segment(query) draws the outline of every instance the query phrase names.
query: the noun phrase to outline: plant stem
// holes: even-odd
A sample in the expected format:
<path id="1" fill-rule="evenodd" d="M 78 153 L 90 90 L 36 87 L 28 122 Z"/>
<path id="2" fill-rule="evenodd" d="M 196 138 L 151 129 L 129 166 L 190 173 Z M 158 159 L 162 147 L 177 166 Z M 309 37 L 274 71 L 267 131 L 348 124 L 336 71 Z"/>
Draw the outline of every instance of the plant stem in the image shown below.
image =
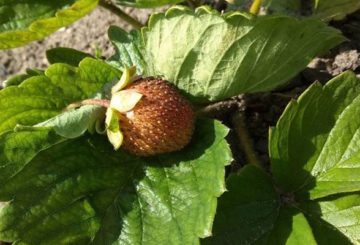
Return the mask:
<path id="1" fill-rule="evenodd" d="M 111 1 L 107 0 L 100 0 L 99 3 L 100 6 L 110 11 L 115 14 L 122 19 L 127 22 L 134 27 L 134 28 L 138 30 L 142 28 L 140 27 L 143 27 L 143 24 L 142 24 L 135 19 L 130 16 L 124 12 L 119 8 L 112 3 Z"/>
<path id="2" fill-rule="evenodd" d="M 211 104 L 204 107 L 199 108 L 196 112 L 196 115 L 199 116 L 203 117 L 214 118 L 233 111 L 237 109 L 239 105 L 238 106 L 239 102 L 236 100 L 224 100 L 226 101 L 222 101 Z"/>
<path id="3" fill-rule="evenodd" d="M 238 111 L 233 114 L 232 119 L 233 128 L 234 128 L 240 141 L 242 148 L 247 159 L 250 164 L 254 164 L 256 166 L 260 168 L 264 168 L 263 167 L 258 159 L 254 149 L 253 150 L 253 145 L 244 121 L 244 117 L 242 113 Z"/>
<path id="4" fill-rule="evenodd" d="M 109 100 L 93 99 L 86 99 L 86 100 L 75 102 L 69 105 L 65 108 L 65 111 L 73 109 L 83 105 L 96 105 L 107 108 L 110 106 L 110 102 Z"/>
<path id="5" fill-rule="evenodd" d="M 253 14 L 257 15 L 260 9 L 262 2 L 262 0 L 253 0 L 253 2 L 250 8 L 249 12 Z"/>

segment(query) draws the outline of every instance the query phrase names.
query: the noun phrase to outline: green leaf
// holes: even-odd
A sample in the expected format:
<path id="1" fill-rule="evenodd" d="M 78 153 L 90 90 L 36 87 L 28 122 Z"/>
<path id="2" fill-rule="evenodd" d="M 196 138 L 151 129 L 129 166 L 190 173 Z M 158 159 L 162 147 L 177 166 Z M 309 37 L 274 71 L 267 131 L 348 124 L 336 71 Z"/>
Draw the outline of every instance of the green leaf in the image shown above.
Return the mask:
<path id="1" fill-rule="evenodd" d="M 146 65 L 145 61 L 143 57 L 142 50 L 143 48 L 141 43 L 142 41 L 140 32 L 136 31 L 132 31 L 129 33 L 116 26 L 111 26 L 108 31 L 109 38 L 113 44 L 116 52 L 113 56 L 108 59 L 108 63 L 112 65 L 122 71 L 123 71 L 124 67 L 129 67 L 136 66 L 137 74 L 141 75 L 144 72 Z"/>
<path id="2" fill-rule="evenodd" d="M 50 1 L 46 0 L 24 0 L 20 2 L 16 0 L 0 0 L 0 49 L 7 49 L 21 46 L 36 40 L 42 39 L 58 29 L 64 26 L 68 25 L 87 14 L 89 12 L 97 5 L 98 0 L 54 0 Z"/>
<path id="3" fill-rule="evenodd" d="M 26 69 L 26 74 L 21 74 L 12 76 L 12 77 L 7 80 L 4 81 L 2 85 L 3 85 L 3 87 L 15 86 L 19 85 L 24 81 L 29 78 L 33 76 L 44 75 L 44 71 L 43 70 L 35 69 L 28 69 L 30 68 Z"/>
<path id="4" fill-rule="evenodd" d="M 292 15 L 296 16 L 301 14 L 301 10 L 302 2 L 301 0 L 265 0 L 262 5 L 263 8 L 262 11 L 263 14 L 269 14 L 278 13 Z"/>
<path id="5" fill-rule="evenodd" d="M 74 138 L 78 137 L 82 135 L 91 127 L 95 126 L 99 121 L 103 121 L 104 119 L 105 112 L 104 108 L 97 106 L 90 105 L 86 105 L 81 107 L 77 109 L 67 111 L 45 121 L 35 125 L 35 127 L 50 127 L 54 129 L 57 134 L 63 137 L 68 138 Z"/>
<path id="6" fill-rule="evenodd" d="M 202 241 L 202 245 L 213 244 L 215 245 L 220 244 L 224 245 L 229 244 L 254 244 L 270 233 L 274 227 L 280 208 L 279 198 L 272 184 L 270 179 L 263 171 L 252 165 L 246 165 L 236 174 L 230 176 L 227 180 L 227 187 L 228 191 L 221 196 L 219 200 L 218 210 L 215 219 L 213 232 L 213 236 Z"/>
<path id="7" fill-rule="evenodd" d="M 360 190 L 360 147 L 358 143 L 360 139 L 360 118 L 355 116 L 360 114 L 360 80 L 351 72 L 345 72 L 329 82 L 323 88 L 319 83 L 315 83 L 296 101 L 290 103 L 270 136 L 270 156 L 273 171 L 277 181 L 285 191 L 296 191 L 298 196 L 302 198 L 309 196 L 313 199 L 343 192 L 351 192 Z"/>
<path id="8" fill-rule="evenodd" d="M 224 138 L 229 130 L 214 120 L 199 120 L 197 124 L 195 134 L 190 145 L 180 152 L 149 158 L 139 158 L 120 151 L 114 151 L 104 136 L 86 136 L 60 143 L 42 151 L 38 154 L 0 187 L 0 200 L 11 201 L 0 212 L 0 240 L 9 241 L 16 241 L 20 244 L 133 244 L 199 244 L 198 237 L 204 237 L 210 234 L 216 207 L 216 199 L 224 190 L 224 168 L 231 160 L 230 150 Z M 31 134 L 24 142 L 31 152 L 33 147 Z M 0 140 L 0 145 L 6 145 L 15 151 L 9 142 Z M 11 156 L 23 157 L 15 152 Z M 7 161 L 1 161 L 1 165 L 8 165 Z"/>
<path id="9" fill-rule="evenodd" d="M 45 71 L 40 69 L 32 68 L 27 68 L 26 71 L 26 73 L 32 76 L 44 75 L 45 73 Z"/>
<path id="10" fill-rule="evenodd" d="M 213 236 L 202 241 L 203 245 L 217 244 L 228 245 L 233 244 L 280 245 L 285 244 L 290 245 L 303 244 L 336 245 L 359 244 L 360 240 L 359 232 L 360 226 L 360 194 L 355 194 L 334 196 L 316 201 L 298 200 L 290 194 L 283 194 L 279 197 L 268 175 L 253 165 L 246 165 L 235 175 L 231 175 L 227 181 L 227 192 L 220 197 L 217 213 L 215 217 Z"/>
<path id="11" fill-rule="evenodd" d="M 360 9 L 360 1 L 356 0 L 331 0 L 333 1 L 325 0 L 317 0 L 316 3 L 313 14 L 317 17 L 318 17 L 325 21 L 336 20 L 340 20 L 344 18 L 345 16 L 354 12 L 359 9 Z"/>
<path id="12" fill-rule="evenodd" d="M 101 89 L 109 82 L 117 81 L 121 75 L 119 71 L 103 62 L 89 58 L 86 58 L 80 63 L 78 68 L 63 64 L 55 64 L 51 66 L 46 70 L 45 75 L 31 77 L 24 81 L 18 86 L 11 86 L 0 91 L 0 109 L 2 113 L 0 113 L 0 133 L 8 130 L 12 130 L 17 124 L 31 126 L 58 115 L 66 106 L 73 102 L 90 98 Z"/>
<path id="13" fill-rule="evenodd" d="M 313 201 L 304 202 L 300 207 L 307 216 L 319 244 L 336 245 L 340 244 L 344 245 L 351 244 L 360 244 L 360 196 L 358 192 L 350 195 L 337 195 L 327 198 L 321 199 L 317 202 Z"/>
<path id="14" fill-rule="evenodd" d="M 315 245 L 360 244 L 360 191 L 359 181 L 360 157 L 360 119 L 354 115 L 360 115 L 360 80 L 351 72 L 346 72 L 330 81 L 324 87 L 317 82 L 301 95 L 297 101 L 293 101 L 288 105 L 275 128 L 270 133 L 270 155 L 274 181 L 261 170 L 252 165 L 247 165 L 241 169 L 237 175 L 231 175 L 227 181 L 229 192 L 220 197 L 218 210 L 214 225 L 214 237 L 204 240 L 204 244 L 221 244 L 294 245 L 311 244 Z"/>
<path id="15" fill-rule="evenodd" d="M 59 48 L 53 48 L 46 51 L 46 56 L 50 64 L 59 63 L 63 63 L 68 64 L 74 66 L 78 66 L 81 61 L 85 58 L 88 57 L 92 57 L 92 55 L 73 49 L 69 48 L 57 47 Z"/>
<path id="16" fill-rule="evenodd" d="M 63 139 L 58 135 L 50 128 L 38 128 L 34 129 L 29 129 L 26 131 L 20 131 L 16 132 L 10 131 L 4 133 L 0 135 L 0 164 L 1 168 L 0 175 L 0 183 L 2 187 L 0 188 L 0 192 L 5 190 L 6 183 L 20 172 L 28 162 L 32 160 L 36 154 L 43 150 L 48 148 L 57 143 L 61 142 Z M 4 201 L 9 197 L 1 197 L 0 201 Z"/>
<path id="17" fill-rule="evenodd" d="M 149 8 L 161 6 L 170 4 L 174 4 L 179 3 L 184 1 L 182 0 L 116 0 L 116 3 L 120 5 L 122 5 L 140 8 Z"/>
<path id="18" fill-rule="evenodd" d="M 296 209 L 287 207 L 286 204 L 281 205 L 280 197 L 278 195 L 269 176 L 261 170 L 252 165 L 246 165 L 236 174 L 229 177 L 227 181 L 227 188 L 229 191 L 223 194 L 219 200 L 218 210 L 215 218 L 213 236 L 202 241 L 202 245 L 219 244 L 226 245 L 237 244 L 278 245 L 286 244 L 291 245 L 303 244 L 316 245 L 315 239 L 311 229 L 304 215 Z"/>
<path id="19" fill-rule="evenodd" d="M 2 85 L 5 89 L 7 87 L 20 85 L 22 82 L 31 77 L 31 75 L 27 74 L 21 74 L 13 76 L 7 80 L 3 81 Z"/>
<path id="20" fill-rule="evenodd" d="M 276 223 L 274 229 L 268 237 L 266 244 L 273 245 L 283 244 L 290 245 L 301 245 L 305 244 L 312 245 L 317 245 L 310 226 L 307 220 L 303 214 L 294 208 L 285 207 L 281 209 Z"/>
<path id="21" fill-rule="evenodd" d="M 144 75 L 161 75 L 181 89 L 194 101 L 199 102 L 214 101 L 224 99 L 240 93 L 250 92 L 267 91 L 277 87 L 287 82 L 307 65 L 311 59 L 345 40 L 338 31 L 317 20 L 311 19 L 299 20 L 295 18 L 283 16 L 262 16 L 258 17 L 238 12 L 222 15 L 205 7 L 199 8 L 194 12 L 180 7 L 173 7 L 165 13 L 151 15 L 148 28 L 143 29 L 145 48 L 145 57 L 148 67 Z"/>

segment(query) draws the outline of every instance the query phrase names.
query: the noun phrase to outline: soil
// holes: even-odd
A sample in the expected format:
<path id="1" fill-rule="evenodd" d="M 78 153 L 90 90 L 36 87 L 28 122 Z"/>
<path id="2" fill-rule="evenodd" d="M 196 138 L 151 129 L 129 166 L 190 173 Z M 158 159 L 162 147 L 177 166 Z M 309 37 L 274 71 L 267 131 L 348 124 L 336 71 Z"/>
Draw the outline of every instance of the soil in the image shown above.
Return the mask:
<path id="1" fill-rule="evenodd" d="M 212 106 L 209 110 L 212 115 L 228 125 L 231 129 L 227 139 L 233 151 L 234 161 L 228 169 L 228 173 L 235 171 L 248 162 L 247 161 L 238 134 L 237 119 L 242 118 L 257 156 L 263 165 L 269 166 L 268 147 L 268 133 L 269 127 L 275 126 L 277 121 L 290 100 L 295 99 L 311 84 L 317 80 L 323 83 L 346 70 L 353 70 L 360 78 L 360 10 L 341 21 L 329 23 L 333 26 L 341 30 L 348 40 L 321 57 L 315 58 L 307 67 L 286 85 L 272 92 L 241 95 Z M 113 48 L 107 37 L 106 31 L 110 25 L 118 25 L 129 31 L 130 27 L 116 16 L 98 7 L 86 17 L 68 27 L 62 29 L 45 39 L 20 48 L 6 51 L 0 51 L 0 80 L 4 80 L 15 74 L 23 72 L 29 67 L 42 69 L 48 66 L 45 55 L 45 50 L 59 46 L 75 48 L 85 52 L 94 53 L 94 45 L 97 44 L 105 57 L 109 57 L 113 52 Z M 129 8 L 125 10 L 144 24 L 154 9 L 142 10 L 134 10 Z M 220 3 L 217 8 L 225 8 Z"/>

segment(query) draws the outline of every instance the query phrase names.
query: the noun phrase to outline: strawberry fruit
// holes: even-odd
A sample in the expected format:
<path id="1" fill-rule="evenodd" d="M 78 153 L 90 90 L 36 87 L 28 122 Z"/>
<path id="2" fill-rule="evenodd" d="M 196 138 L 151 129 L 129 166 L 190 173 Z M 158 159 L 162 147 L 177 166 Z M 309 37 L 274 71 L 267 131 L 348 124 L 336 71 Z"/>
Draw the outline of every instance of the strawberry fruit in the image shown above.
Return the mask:
<path id="1" fill-rule="evenodd" d="M 194 129 L 195 115 L 192 105 L 179 92 L 175 87 L 168 82 L 161 79 L 152 77 L 144 78 L 139 78 L 135 76 L 136 71 L 135 67 L 125 68 L 121 79 L 111 88 L 111 100 L 93 99 L 89 99 L 71 104 L 67 108 L 68 110 L 84 105 L 95 105 L 107 107 L 105 125 L 105 130 L 109 140 L 116 150 L 121 146 L 134 155 L 143 156 L 149 156 L 176 151 L 181 149 L 189 143 Z M 98 132 L 102 132 L 99 128 Z"/>
<path id="2" fill-rule="evenodd" d="M 194 129 L 194 111 L 191 105 L 178 91 L 178 90 L 169 83 L 159 78 L 148 77 L 141 79 L 126 87 L 123 91 L 130 90 L 134 90 L 141 94 L 142 96 L 133 109 L 125 114 L 118 113 L 119 123 L 120 129 L 124 136 L 122 146 L 131 153 L 140 156 L 148 156 L 180 150 L 189 143 Z"/>

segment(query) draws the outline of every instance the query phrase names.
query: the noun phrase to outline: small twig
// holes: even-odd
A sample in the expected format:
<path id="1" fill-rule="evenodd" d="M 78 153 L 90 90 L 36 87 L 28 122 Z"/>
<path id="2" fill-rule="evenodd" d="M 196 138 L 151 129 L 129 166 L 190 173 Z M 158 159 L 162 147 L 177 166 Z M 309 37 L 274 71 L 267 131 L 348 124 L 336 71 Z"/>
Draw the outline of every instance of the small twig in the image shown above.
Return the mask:
<path id="1" fill-rule="evenodd" d="M 107 0 L 100 0 L 99 3 L 100 6 L 110 11 L 118 16 L 122 19 L 127 22 L 131 25 L 136 29 L 140 30 L 142 26 L 143 28 L 143 24 L 142 24 L 135 19 L 130 16 L 124 12 L 119 8 L 112 3 L 111 1 Z"/>
<path id="2" fill-rule="evenodd" d="M 252 4 L 250 8 L 249 12 L 256 15 L 258 14 L 262 3 L 262 0 L 253 0 Z"/>
<path id="3" fill-rule="evenodd" d="M 73 109 L 83 105 L 96 105 L 107 108 L 110 107 L 110 102 L 109 100 L 93 99 L 88 99 L 86 100 L 75 102 L 69 105 L 64 109 L 65 111 Z"/>
<path id="4" fill-rule="evenodd" d="M 240 141 L 242 148 L 247 159 L 250 164 L 253 164 L 260 168 L 264 168 L 263 167 L 257 157 L 257 155 L 254 149 L 253 148 L 253 144 L 251 140 L 247 129 L 244 121 L 244 117 L 242 113 L 243 112 L 238 111 L 233 114 L 232 121 L 233 128 L 234 128 Z"/>
<path id="5" fill-rule="evenodd" d="M 296 96 L 296 94 L 293 95 L 289 94 L 275 92 L 273 93 L 271 94 L 273 95 L 281 98 L 288 99 L 294 99 Z"/>

